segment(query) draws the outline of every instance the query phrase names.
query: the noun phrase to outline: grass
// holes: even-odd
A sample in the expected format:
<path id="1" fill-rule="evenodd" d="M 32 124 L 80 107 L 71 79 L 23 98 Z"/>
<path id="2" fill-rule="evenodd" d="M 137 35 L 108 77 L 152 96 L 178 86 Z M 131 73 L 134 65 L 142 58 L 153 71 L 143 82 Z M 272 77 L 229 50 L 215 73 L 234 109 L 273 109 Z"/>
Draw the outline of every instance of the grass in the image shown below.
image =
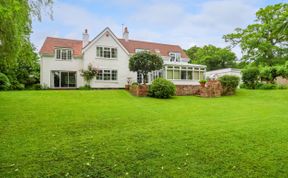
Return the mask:
<path id="1" fill-rule="evenodd" d="M 98 91 L 36 91 L 0 92 L 0 177 L 123 177 L 284 177 L 288 177 L 288 90 L 259 91 L 239 90 L 236 96 L 209 99 L 191 96 L 177 97 L 166 100 L 134 97 L 124 90 L 100 90 Z"/>

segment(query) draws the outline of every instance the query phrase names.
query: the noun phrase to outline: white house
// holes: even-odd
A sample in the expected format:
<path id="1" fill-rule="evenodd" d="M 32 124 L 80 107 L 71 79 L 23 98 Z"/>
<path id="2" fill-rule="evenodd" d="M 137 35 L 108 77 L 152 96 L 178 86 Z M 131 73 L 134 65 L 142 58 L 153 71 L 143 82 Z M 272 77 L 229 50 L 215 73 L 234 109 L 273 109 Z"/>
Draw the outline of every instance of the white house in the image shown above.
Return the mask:
<path id="1" fill-rule="evenodd" d="M 207 71 L 206 74 L 206 78 L 217 79 L 217 78 L 222 76 L 225 75 L 231 75 L 238 76 L 241 80 L 242 74 L 241 76 L 241 71 L 240 69 L 230 68 L 223 68 L 225 69 L 220 69 L 211 71 Z"/>
<path id="2" fill-rule="evenodd" d="M 149 82 L 158 77 L 162 77 L 172 81 L 176 84 L 187 85 L 198 85 L 199 79 L 204 79 L 206 68 L 207 67 L 202 65 L 188 64 L 189 59 L 180 46 L 150 42 L 131 40 L 129 38 L 129 33 L 127 27 L 124 30 L 122 39 L 116 37 L 112 31 L 107 27 L 98 35 L 89 42 L 89 35 L 86 29 L 83 35 L 83 39 L 81 40 L 64 39 L 60 38 L 47 37 L 40 51 L 41 60 L 40 79 L 42 85 L 46 85 L 51 88 L 77 88 L 86 84 L 80 74 L 82 69 L 87 69 L 89 64 L 91 64 L 99 70 L 96 78 L 91 81 L 91 87 L 96 88 L 124 88 L 129 78 L 133 82 L 142 83 L 143 77 L 136 72 L 131 72 L 128 67 L 129 61 L 129 57 L 135 53 L 143 51 L 148 51 L 159 54 L 165 63 L 162 70 L 151 72 L 149 75 Z"/>

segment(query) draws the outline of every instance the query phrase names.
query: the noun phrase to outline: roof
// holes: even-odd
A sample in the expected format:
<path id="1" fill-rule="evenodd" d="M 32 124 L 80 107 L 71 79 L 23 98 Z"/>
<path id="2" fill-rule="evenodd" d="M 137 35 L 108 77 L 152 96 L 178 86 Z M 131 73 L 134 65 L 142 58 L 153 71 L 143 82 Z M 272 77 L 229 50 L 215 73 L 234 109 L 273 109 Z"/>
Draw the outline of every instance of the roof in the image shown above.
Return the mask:
<path id="1" fill-rule="evenodd" d="M 225 69 L 221 69 L 209 71 L 206 72 L 207 75 L 214 74 L 218 74 L 232 72 L 241 73 L 241 69 L 231 68 L 223 68 Z"/>
<path id="2" fill-rule="evenodd" d="M 40 50 L 40 54 L 44 54 L 53 55 L 54 53 L 55 48 L 59 47 L 66 48 L 72 48 L 73 50 L 73 56 L 81 56 L 82 50 L 82 40 L 65 39 L 61 38 L 47 37 L 41 49 Z"/>
<path id="3" fill-rule="evenodd" d="M 181 57 L 184 58 L 188 58 L 188 57 L 181 47 L 177 45 L 165 44 L 143 41 L 130 40 L 126 41 L 123 39 L 118 39 L 119 41 L 129 53 L 135 53 L 135 49 L 144 49 L 148 50 L 152 52 L 159 52 L 161 56 L 169 56 L 170 51 L 171 52 L 177 52 L 181 53 Z M 53 55 L 54 53 L 55 48 L 60 47 L 68 48 L 72 48 L 73 50 L 73 56 L 81 56 L 82 50 L 82 40 L 65 39 L 61 38 L 47 37 L 41 49 L 40 50 L 40 54 Z"/>
<path id="4" fill-rule="evenodd" d="M 181 53 L 181 57 L 184 58 L 188 58 L 188 57 L 185 52 L 184 52 L 180 46 L 176 45 L 164 44 L 152 42 L 143 41 L 131 40 L 125 41 L 125 39 L 118 39 L 123 46 L 127 49 L 129 53 L 135 53 L 135 49 L 145 49 L 150 51 L 153 52 L 159 51 L 161 56 L 169 56 L 169 53 L 172 52 L 177 52 Z"/>

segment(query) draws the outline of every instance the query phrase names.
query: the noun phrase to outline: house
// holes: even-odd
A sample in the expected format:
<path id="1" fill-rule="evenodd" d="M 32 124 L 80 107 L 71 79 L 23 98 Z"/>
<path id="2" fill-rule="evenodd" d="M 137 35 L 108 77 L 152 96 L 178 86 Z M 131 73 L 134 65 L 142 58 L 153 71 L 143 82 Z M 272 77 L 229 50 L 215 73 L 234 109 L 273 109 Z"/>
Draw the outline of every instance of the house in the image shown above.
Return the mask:
<path id="1" fill-rule="evenodd" d="M 129 33 L 127 27 L 125 29 L 123 33 L 123 38 L 117 38 L 113 32 L 107 27 L 103 31 L 90 41 L 89 40 L 89 35 L 87 29 L 83 34 L 83 40 L 66 39 L 50 37 L 47 37 L 40 51 L 41 60 L 40 63 L 40 80 L 42 85 L 46 85 L 50 88 L 77 88 L 86 84 L 80 74 L 82 69 L 87 70 L 89 63 L 98 69 L 98 73 L 94 80 L 92 80 L 90 84 L 92 88 L 124 88 L 127 83 L 128 79 L 134 82 L 143 83 L 143 76 L 142 76 L 136 72 L 131 72 L 128 67 L 129 61 L 129 57 L 137 52 L 146 51 L 159 54 L 162 58 L 164 62 L 163 69 L 149 73 L 148 82 L 152 81 L 158 77 L 162 77 L 172 81 L 177 85 L 198 85 L 199 79 L 204 79 L 206 68 L 207 67 L 202 65 L 188 64 L 189 59 L 180 46 L 150 42 L 133 40 L 129 39 Z"/>
<path id="2" fill-rule="evenodd" d="M 216 79 L 224 75 L 231 75 L 238 76 L 241 80 L 242 74 L 241 76 L 241 71 L 240 69 L 230 68 L 223 68 L 225 69 L 221 69 L 209 71 L 206 72 L 206 78 L 215 79 Z"/>

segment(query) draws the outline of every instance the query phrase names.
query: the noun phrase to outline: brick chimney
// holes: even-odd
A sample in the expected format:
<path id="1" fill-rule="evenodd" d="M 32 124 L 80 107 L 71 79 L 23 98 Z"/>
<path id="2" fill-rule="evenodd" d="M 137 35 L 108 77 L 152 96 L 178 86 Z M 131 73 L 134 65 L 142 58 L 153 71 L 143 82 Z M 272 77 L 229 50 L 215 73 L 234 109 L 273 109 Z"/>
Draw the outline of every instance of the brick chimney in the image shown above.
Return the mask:
<path id="1" fill-rule="evenodd" d="M 89 42 L 89 36 L 88 31 L 86 28 L 83 34 L 82 33 L 82 37 L 83 43 L 82 41 L 83 47 L 82 45 L 83 49 Z"/>
<path id="2" fill-rule="evenodd" d="M 129 32 L 127 27 L 125 27 L 124 30 L 123 34 L 123 38 L 127 43 L 129 40 Z"/>

